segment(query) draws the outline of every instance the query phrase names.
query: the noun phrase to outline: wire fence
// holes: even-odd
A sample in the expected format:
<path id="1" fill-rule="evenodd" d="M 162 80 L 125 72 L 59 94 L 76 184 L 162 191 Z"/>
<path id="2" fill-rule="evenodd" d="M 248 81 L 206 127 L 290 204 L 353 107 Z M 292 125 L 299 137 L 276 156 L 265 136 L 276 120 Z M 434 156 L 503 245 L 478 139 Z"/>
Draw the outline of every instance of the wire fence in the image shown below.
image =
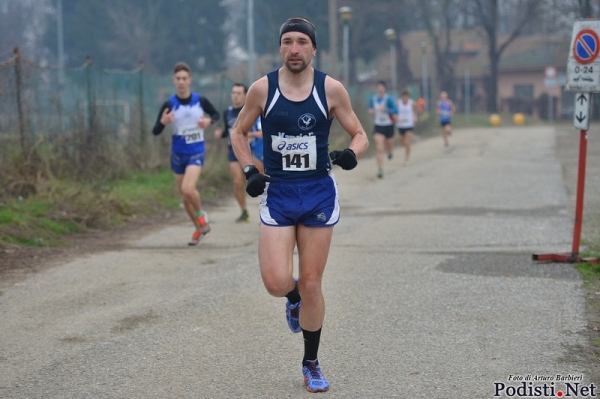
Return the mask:
<path id="1" fill-rule="evenodd" d="M 80 67 L 61 69 L 37 64 L 25 58 L 15 49 L 12 57 L 0 63 L 0 141 L 17 143 L 23 152 L 27 153 L 33 144 L 40 138 L 51 141 L 60 138 L 71 137 L 74 146 L 78 143 L 77 137 L 83 138 L 101 134 L 118 143 L 134 142 L 144 148 L 150 142 L 151 132 L 159 107 L 173 92 L 171 76 L 158 75 L 147 71 L 142 62 L 137 68 L 127 71 L 98 68 L 89 56 Z M 221 75 L 209 83 L 195 85 L 194 90 L 209 98 L 218 109 L 223 109 L 228 99 L 231 82 Z"/>

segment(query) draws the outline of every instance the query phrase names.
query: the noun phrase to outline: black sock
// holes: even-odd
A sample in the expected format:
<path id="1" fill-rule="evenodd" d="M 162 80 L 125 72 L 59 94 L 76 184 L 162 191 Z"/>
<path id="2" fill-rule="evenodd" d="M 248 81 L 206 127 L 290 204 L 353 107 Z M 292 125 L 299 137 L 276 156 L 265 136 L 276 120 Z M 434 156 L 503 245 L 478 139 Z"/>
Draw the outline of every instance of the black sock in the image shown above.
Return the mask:
<path id="1" fill-rule="evenodd" d="M 292 305 L 297 303 L 301 301 L 301 299 L 297 286 L 297 281 L 295 281 L 294 289 L 284 296 L 289 300 L 289 301 Z"/>
<path id="2" fill-rule="evenodd" d="M 322 328 L 318 328 L 320 329 L 316 331 L 309 331 L 302 329 L 304 340 L 304 346 L 305 348 L 303 362 L 304 366 L 308 360 L 316 360 L 320 341 L 320 337 Z"/>

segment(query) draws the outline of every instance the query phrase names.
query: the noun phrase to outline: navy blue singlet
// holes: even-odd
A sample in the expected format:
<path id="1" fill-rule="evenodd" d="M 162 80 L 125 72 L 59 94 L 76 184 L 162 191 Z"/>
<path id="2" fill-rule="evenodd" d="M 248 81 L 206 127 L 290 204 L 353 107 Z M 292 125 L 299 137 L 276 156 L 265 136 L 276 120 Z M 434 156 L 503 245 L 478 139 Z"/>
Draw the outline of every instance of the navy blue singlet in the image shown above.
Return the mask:
<path id="1" fill-rule="evenodd" d="M 325 91 L 325 73 L 315 70 L 313 88 L 309 97 L 301 101 L 290 101 L 281 94 L 278 83 L 278 70 L 268 73 L 268 95 L 262 121 L 264 145 L 265 173 L 271 176 L 288 179 L 307 178 L 325 174 L 331 167 L 328 152 L 328 139 L 332 121 L 329 117 Z"/>

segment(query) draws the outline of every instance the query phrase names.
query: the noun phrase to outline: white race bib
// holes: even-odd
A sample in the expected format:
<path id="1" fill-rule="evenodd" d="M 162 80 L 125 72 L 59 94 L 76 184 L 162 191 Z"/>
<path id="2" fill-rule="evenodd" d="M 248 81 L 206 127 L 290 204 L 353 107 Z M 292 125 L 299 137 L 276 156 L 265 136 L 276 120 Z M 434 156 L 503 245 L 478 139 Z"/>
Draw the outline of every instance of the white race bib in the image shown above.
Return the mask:
<path id="1" fill-rule="evenodd" d="M 189 144 L 204 141 L 204 130 L 196 125 L 188 125 L 184 126 L 180 126 L 178 134 L 185 137 L 186 144 Z"/>
<path id="2" fill-rule="evenodd" d="M 298 171 L 315 170 L 317 162 L 316 140 L 316 136 L 311 136 L 291 138 L 287 138 L 275 136 L 271 136 L 272 140 L 272 150 L 282 154 L 282 169 L 286 171 Z"/>
<path id="3" fill-rule="evenodd" d="M 382 126 L 386 126 L 391 124 L 391 121 L 390 116 L 387 112 L 377 111 L 376 110 L 375 117 L 375 125 Z"/>

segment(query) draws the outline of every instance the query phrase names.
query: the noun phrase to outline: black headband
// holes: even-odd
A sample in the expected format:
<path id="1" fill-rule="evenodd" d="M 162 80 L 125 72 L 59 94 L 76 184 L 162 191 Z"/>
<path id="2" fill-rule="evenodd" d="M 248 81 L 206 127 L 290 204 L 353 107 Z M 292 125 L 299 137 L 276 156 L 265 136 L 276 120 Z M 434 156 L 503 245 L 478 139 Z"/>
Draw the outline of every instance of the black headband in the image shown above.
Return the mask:
<path id="1" fill-rule="evenodd" d="M 297 18 L 290 18 L 281 26 L 280 31 L 280 42 L 283 34 L 289 32 L 300 32 L 308 35 L 312 42 L 315 47 L 317 46 L 316 41 L 316 32 L 315 28 L 313 24 L 303 19 Z"/>

